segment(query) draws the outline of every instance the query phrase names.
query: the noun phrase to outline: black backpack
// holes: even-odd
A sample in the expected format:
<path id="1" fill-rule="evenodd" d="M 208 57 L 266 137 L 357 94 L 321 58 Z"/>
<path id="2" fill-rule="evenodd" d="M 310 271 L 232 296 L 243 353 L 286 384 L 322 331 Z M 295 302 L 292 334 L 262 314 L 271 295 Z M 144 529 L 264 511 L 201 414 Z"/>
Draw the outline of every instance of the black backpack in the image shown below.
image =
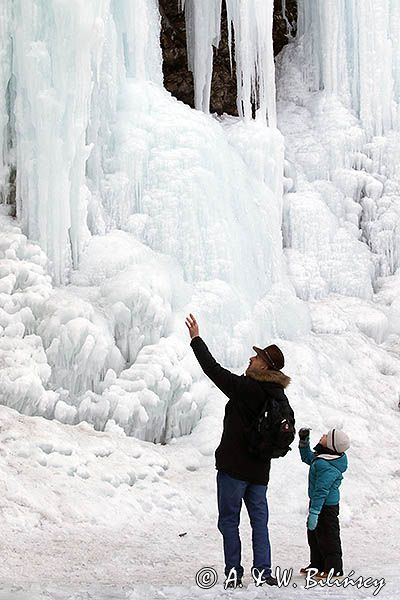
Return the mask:
<path id="1" fill-rule="evenodd" d="M 250 423 L 246 422 L 244 429 L 249 454 L 255 458 L 266 460 L 273 458 L 283 457 L 291 450 L 290 445 L 295 440 L 295 422 L 292 410 L 287 401 L 279 401 L 271 397 L 267 397 L 265 402 L 256 419 Z"/>

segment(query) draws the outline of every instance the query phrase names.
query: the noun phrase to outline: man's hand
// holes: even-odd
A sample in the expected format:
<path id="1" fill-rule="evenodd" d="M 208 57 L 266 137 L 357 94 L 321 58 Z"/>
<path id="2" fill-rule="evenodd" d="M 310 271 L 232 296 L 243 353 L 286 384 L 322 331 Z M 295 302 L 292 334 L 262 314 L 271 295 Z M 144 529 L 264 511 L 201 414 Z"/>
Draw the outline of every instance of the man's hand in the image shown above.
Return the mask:
<path id="1" fill-rule="evenodd" d="M 186 318 L 185 322 L 188 328 L 191 339 L 192 339 L 197 336 L 199 336 L 199 329 L 198 325 L 194 316 L 190 313 L 190 316 Z"/>

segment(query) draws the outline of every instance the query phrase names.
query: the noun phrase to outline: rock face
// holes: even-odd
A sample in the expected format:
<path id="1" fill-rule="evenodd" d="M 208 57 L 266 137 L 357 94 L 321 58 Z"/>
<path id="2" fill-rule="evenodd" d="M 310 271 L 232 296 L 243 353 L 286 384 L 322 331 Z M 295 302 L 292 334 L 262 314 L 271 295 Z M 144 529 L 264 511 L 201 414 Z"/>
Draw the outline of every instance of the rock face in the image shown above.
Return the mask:
<path id="1" fill-rule="evenodd" d="M 179 9 L 178 0 L 158 0 L 162 19 L 161 24 L 161 43 L 163 54 L 164 85 L 175 97 L 193 107 L 194 103 L 193 80 L 192 73 L 188 71 L 187 64 L 186 35 L 184 14 Z M 225 0 L 222 4 L 221 41 L 218 49 L 214 49 L 214 63 L 211 93 L 210 111 L 220 114 L 225 113 L 237 116 L 236 95 L 236 80 L 235 65 L 233 61 L 233 73 L 231 73 L 228 43 L 228 35 Z M 286 23 L 282 13 L 281 0 L 275 0 L 273 34 L 274 51 L 275 55 L 279 53 L 288 40 Z M 295 29 L 297 17 L 297 0 L 286 0 L 286 17 Z"/>

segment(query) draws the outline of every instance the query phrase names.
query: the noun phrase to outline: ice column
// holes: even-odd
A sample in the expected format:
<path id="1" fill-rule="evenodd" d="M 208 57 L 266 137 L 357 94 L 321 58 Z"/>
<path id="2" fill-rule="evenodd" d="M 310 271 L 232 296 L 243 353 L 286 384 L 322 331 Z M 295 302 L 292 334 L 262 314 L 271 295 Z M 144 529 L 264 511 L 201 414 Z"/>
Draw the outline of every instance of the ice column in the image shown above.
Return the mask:
<path id="1" fill-rule="evenodd" d="M 398 27 L 400 22 L 400 10 L 398 0 L 298 0 L 298 37 L 304 36 L 304 49 L 303 74 L 312 90 L 325 90 L 338 94 L 354 109 L 361 120 L 368 135 L 382 135 L 393 127 L 398 127 L 400 80 Z"/>
<path id="2" fill-rule="evenodd" d="M 150 80 L 159 85 L 163 85 L 161 49 L 160 42 L 160 17 L 157 0 L 116 0 L 112 0 L 112 13 L 116 24 L 118 43 L 122 48 L 127 76 L 145 80 Z"/>
<path id="3" fill-rule="evenodd" d="M 273 0 L 248 0 L 244 3 L 240 0 L 226 0 L 227 10 L 229 42 L 232 46 L 232 27 L 234 32 L 234 39 L 237 82 L 237 102 L 239 114 L 247 119 L 252 117 L 252 99 L 258 108 L 257 117 L 268 121 L 269 126 L 276 127 L 276 106 L 275 75 L 272 36 L 273 10 Z"/>
<path id="4" fill-rule="evenodd" d="M 9 165 L 10 161 L 7 136 L 8 119 L 7 102 L 7 88 L 11 73 L 11 52 L 12 47 L 10 33 L 10 14 L 11 10 L 9 2 L 4 2 L 0 4 L 0 202 L 4 202 L 7 195 L 7 186 L 9 175 Z"/>
<path id="5" fill-rule="evenodd" d="M 275 91 L 275 76 L 272 38 L 273 0 L 226 0 L 229 44 L 231 50 L 234 42 L 237 79 L 237 102 L 239 115 L 247 119 L 252 118 L 252 102 L 257 108 L 257 117 L 268 121 L 269 126 L 276 126 Z M 221 0 L 181 0 L 181 5 L 185 10 L 189 69 L 194 73 L 195 107 L 205 112 L 209 111 L 210 94 L 213 64 L 213 46 L 218 47 L 220 36 Z"/>
<path id="6" fill-rule="evenodd" d="M 148 79 L 162 86 L 159 12 L 156 0 L 41 0 L 1 2 L 0 13 L 0 152 L 4 147 L 3 140 L 7 116 L 4 91 L 10 78 L 12 61 L 12 80 L 15 85 L 15 118 L 17 181 L 17 212 L 26 235 L 39 243 L 50 259 L 55 283 L 66 282 L 69 268 L 78 265 L 81 252 L 90 234 L 87 224 L 87 208 L 92 196 L 100 192 L 98 187 L 104 162 L 103 149 L 108 140 L 116 109 L 116 99 L 127 78 Z M 3 182 L 7 174 L 4 165 L 8 162 L 2 156 L 0 176 Z M 92 151 L 95 156 L 88 167 L 87 162 Z"/>
<path id="7" fill-rule="evenodd" d="M 400 2 L 397 0 L 391 0 L 390 5 L 390 20 L 389 24 L 390 30 L 390 39 L 392 44 L 393 58 L 392 66 L 393 70 L 394 90 L 394 98 L 397 103 L 400 104 L 400 37 L 399 33 L 400 29 Z M 399 128 L 399 122 L 397 122 L 397 128 Z M 397 116 L 399 119 L 399 112 Z"/>
<path id="8" fill-rule="evenodd" d="M 203 0 L 199 3 L 198 0 L 181 0 L 181 8 L 185 10 L 185 16 L 187 39 L 188 67 L 193 74 L 194 78 L 194 93 L 195 107 L 208 113 L 209 109 L 213 63 L 213 46 L 218 47 L 220 39 L 221 7 L 222 0 Z"/>
<path id="9" fill-rule="evenodd" d="M 27 236 L 38 241 L 51 260 L 54 278 L 57 283 L 64 282 L 67 268 L 78 262 L 80 249 L 88 235 L 86 224 L 86 208 L 89 192 L 85 183 L 85 164 L 90 152 L 85 139 L 92 85 L 92 54 L 102 42 L 102 27 L 109 1 L 89 2 L 50 2 L 38 0 L 26 3 L 22 0 L 16 0 L 14 4 L 15 18 L 13 29 L 14 51 L 13 71 L 16 81 L 16 100 L 15 105 L 17 148 L 17 211 Z"/>

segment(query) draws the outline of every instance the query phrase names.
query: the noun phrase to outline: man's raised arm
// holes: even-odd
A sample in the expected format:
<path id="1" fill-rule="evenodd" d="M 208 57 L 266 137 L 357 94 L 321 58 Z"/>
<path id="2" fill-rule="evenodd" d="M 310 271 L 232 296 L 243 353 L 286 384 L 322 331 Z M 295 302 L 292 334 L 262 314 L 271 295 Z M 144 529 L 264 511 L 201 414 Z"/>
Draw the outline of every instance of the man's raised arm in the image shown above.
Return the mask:
<path id="1" fill-rule="evenodd" d="M 193 315 L 187 317 L 186 322 L 191 338 L 190 344 L 199 363 L 203 371 L 224 394 L 230 397 L 238 390 L 238 385 L 241 381 L 241 377 L 222 367 L 213 357 L 204 341 L 199 335 L 199 331 L 197 323 Z"/>

